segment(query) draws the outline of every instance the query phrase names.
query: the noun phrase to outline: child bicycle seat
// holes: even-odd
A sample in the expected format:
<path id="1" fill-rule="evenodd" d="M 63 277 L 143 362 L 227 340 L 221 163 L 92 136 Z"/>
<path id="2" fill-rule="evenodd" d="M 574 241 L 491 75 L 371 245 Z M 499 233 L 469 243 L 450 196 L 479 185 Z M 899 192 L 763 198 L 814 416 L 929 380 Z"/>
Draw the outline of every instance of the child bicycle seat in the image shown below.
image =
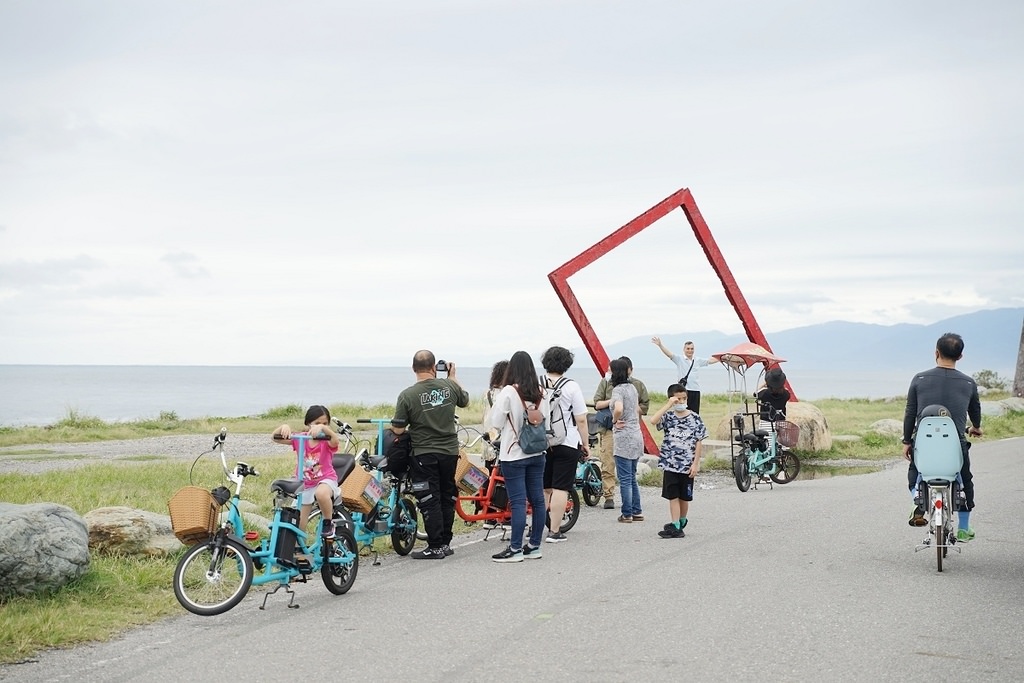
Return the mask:
<path id="1" fill-rule="evenodd" d="M 337 480 L 340 485 L 349 475 L 354 470 L 355 464 L 355 456 L 351 454 L 344 453 L 340 454 L 335 454 L 332 459 L 332 463 L 337 475 Z"/>
<path id="2" fill-rule="evenodd" d="M 955 424 L 950 417 L 940 416 L 929 416 L 920 418 L 913 441 L 913 453 L 914 463 L 924 481 L 930 484 L 943 485 L 955 480 L 962 467 L 963 461 L 961 441 Z"/>

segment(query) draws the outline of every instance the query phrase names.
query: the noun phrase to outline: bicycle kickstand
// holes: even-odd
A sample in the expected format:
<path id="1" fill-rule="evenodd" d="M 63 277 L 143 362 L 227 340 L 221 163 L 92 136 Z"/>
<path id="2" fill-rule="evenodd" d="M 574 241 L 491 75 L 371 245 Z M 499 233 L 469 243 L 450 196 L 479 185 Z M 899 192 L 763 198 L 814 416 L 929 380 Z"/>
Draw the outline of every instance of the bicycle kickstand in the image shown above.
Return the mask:
<path id="1" fill-rule="evenodd" d="M 381 565 L 380 556 L 380 551 L 375 549 L 371 551 L 373 552 L 374 558 L 372 562 L 372 566 L 377 566 Z"/>
<path id="2" fill-rule="evenodd" d="M 270 596 L 274 594 L 283 587 L 288 594 L 290 594 L 290 599 L 287 608 L 293 609 L 297 609 L 301 606 L 294 603 L 296 595 L 288 583 L 279 583 L 273 590 L 264 594 L 263 602 L 259 609 L 265 611 L 267 600 Z"/>

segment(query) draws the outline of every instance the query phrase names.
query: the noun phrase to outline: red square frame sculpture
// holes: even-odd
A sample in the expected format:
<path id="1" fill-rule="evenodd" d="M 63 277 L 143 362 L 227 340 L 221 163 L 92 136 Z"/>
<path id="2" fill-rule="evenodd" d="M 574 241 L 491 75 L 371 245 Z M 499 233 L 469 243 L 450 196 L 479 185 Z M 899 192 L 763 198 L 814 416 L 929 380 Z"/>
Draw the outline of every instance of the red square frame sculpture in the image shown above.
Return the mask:
<path id="1" fill-rule="evenodd" d="M 749 341 L 760 345 L 770 352 L 772 350 L 745 299 L 697 206 L 689 189 L 682 188 L 550 273 L 548 277 L 600 374 L 608 367 L 609 359 L 606 351 L 568 283 L 570 277 L 656 222 L 678 207 L 682 209 L 698 242 L 723 286 L 728 299 L 737 314 Z M 646 453 L 657 454 L 658 448 L 645 423 L 641 421 Z"/>

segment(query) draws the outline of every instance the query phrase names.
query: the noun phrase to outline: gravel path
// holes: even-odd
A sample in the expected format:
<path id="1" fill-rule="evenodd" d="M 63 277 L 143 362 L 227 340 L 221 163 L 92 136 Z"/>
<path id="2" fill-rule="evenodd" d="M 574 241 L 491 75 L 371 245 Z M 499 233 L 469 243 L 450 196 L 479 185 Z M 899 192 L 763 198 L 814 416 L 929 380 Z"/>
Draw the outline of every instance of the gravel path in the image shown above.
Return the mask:
<path id="1" fill-rule="evenodd" d="M 130 465 L 145 464 L 152 456 L 190 461 L 211 448 L 214 439 L 209 435 L 174 435 L 125 440 L 102 441 L 81 443 L 55 443 L 0 447 L 0 473 L 38 474 L 58 470 L 67 470 L 98 463 L 112 463 Z M 284 450 L 271 442 L 268 436 L 262 433 L 252 434 L 230 433 L 226 442 L 228 462 L 257 457 L 280 455 Z M 706 470 L 698 476 L 698 487 L 713 488 L 734 486 L 732 475 L 728 470 Z M 873 466 L 886 469 L 899 466 L 905 462 L 901 457 L 888 461 L 832 460 L 815 464 L 827 467 L 854 467 Z M 728 458 L 728 447 L 708 449 L 714 457 Z"/>
<path id="2" fill-rule="evenodd" d="M 137 464 L 148 462 L 139 458 L 156 456 L 190 461 L 213 446 L 212 435 L 173 435 L 138 439 L 72 443 L 52 443 L 16 446 L 0 448 L 0 473 L 38 474 L 56 470 L 65 470 L 103 462 L 110 463 Z M 279 455 L 284 452 L 282 448 L 273 444 L 267 434 L 228 434 L 226 450 L 229 461 L 243 460 L 257 456 Z"/>

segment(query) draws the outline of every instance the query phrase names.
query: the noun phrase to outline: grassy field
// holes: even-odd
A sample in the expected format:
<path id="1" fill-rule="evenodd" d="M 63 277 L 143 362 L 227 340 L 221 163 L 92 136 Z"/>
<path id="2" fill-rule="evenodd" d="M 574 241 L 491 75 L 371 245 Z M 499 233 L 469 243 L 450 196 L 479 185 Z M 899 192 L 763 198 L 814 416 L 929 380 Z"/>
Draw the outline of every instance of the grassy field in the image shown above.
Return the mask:
<path id="1" fill-rule="evenodd" d="M 106 639 L 128 628 L 182 612 L 171 591 L 171 576 L 177 557 L 159 558 L 106 557 L 93 555 L 89 572 L 80 580 L 51 595 L 9 599 L 0 603 L 0 664 L 24 660 L 42 649 Z M 176 490 L 187 483 L 187 464 L 180 460 L 152 457 L 142 453 L 130 458 L 136 465 L 112 464 L 94 465 L 42 475 L 4 474 L 0 479 L 7 503 L 51 501 L 63 503 L 82 515 L 98 507 L 124 505 L 166 514 L 166 502 Z M 41 459 L 49 457 L 45 444 L 120 439 L 179 434 L 214 434 L 225 426 L 233 433 L 268 433 L 284 421 L 300 427 L 304 407 L 293 405 L 275 408 L 262 415 L 242 418 L 212 418 L 182 421 L 166 413 L 161 419 L 111 424 L 74 413 L 53 426 L 25 428 L 0 428 L 0 446 L 41 444 L 45 446 L 0 452 L 0 459 Z M 868 427 L 878 419 L 902 419 L 903 405 L 901 400 L 828 400 L 814 403 L 824 413 L 834 435 L 855 435 L 859 440 L 836 440 L 831 452 L 799 455 L 806 462 L 835 459 L 883 460 L 900 456 L 899 439 L 875 435 Z M 983 423 L 987 439 L 1024 435 L 1024 412 L 987 420 Z M 389 417 L 392 405 L 366 406 L 330 406 L 335 416 L 353 424 L 358 417 Z M 711 427 L 736 410 L 725 396 L 707 395 L 701 401 L 705 419 Z M 284 455 L 253 462 L 263 473 L 263 481 L 292 475 L 293 458 Z M 219 464 L 201 463 L 196 473 L 196 484 L 214 486 L 220 483 Z M 272 505 L 266 487 L 253 486 L 245 492 L 268 515 Z M 463 424 L 481 423 L 484 405 L 477 401 L 459 413 Z M 665 395 L 652 395 L 652 411 L 665 400 Z"/>

